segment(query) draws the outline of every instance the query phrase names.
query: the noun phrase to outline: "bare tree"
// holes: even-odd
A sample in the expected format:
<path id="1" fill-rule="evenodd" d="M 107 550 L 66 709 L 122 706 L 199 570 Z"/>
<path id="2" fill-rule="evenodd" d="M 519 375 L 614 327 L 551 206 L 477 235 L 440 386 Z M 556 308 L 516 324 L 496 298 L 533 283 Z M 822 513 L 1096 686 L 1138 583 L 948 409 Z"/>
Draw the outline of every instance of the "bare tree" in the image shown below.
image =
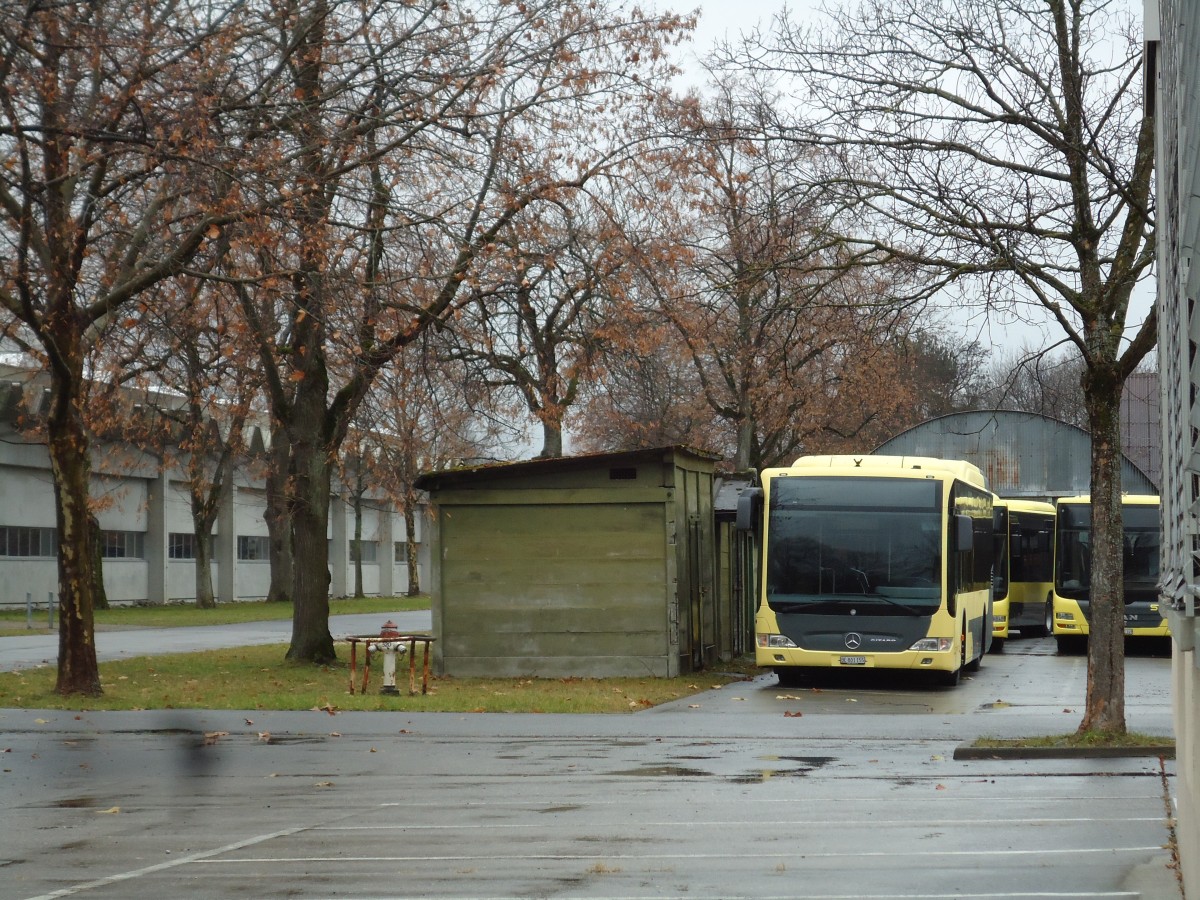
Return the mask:
<path id="1" fill-rule="evenodd" d="M 89 483 L 88 437 L 82 409 L 86 359 L 120 311 L 144 296 L 149 288 L 181 271 L 235 217 L 228 193 L 197 177 L 191 163 L 202 153 L 213 171 L 221 171 L 222 154 L 211 127 L 215 96 L 212 87 L 227 59 L 218 42 L 230 25 L 207 3 L 101 0 L 88 4 L 8 3 L 0 11 L 0 175 L 0 306 L 5 320 L 0 329 L 36 354 L 50 375 L 50 409 L 47 419 L 48 446 L 54 478 L 59 547 L 60 622 L 57 691 L 66 695 L 101 693 L 93 636 L 95 554 L 87 510 Z"/>
<path id="2" fill-rule="evenodd" d="M 825 188 L 806 177 L 816 154 L 772 132 L 777 99 L 757 85 L 730 82 L 707 102 L 686 101 L 679 109 L 680 127 L 688 136 L 688 175 L 660 215 L 660 239 L 647 254 L 644 271 L 660 315 L 673 326 L 692 359 L 705 401 L 735 436 L 730 450 L 735 470 L 772 465 L 799 453 L 842 442 L 855 443 L 900 394 L 872 390 L 893 362 L 887 336 L 909 313 L 897 307 L 886 270 L 856 270 L 828 229 Z"/>
<path id="3" fill-rule="evenodd" d="M 864 261 L 903 262 L 933 275 L 932 287 L 959 283 L 961 295 L 1010 312 L 1037 306 L 1060 327 L 1084 363 L 1083 391 L 1092 443 L 1091 478 L 1094 531 L 1087 700 L 1080 731 L 1125 731 L 1119 405 L 1124 381 L 1155 344 L 1155 314 L 1126 332 L 1131 292 L 1148 271 L 1154 256 L 1152 197 L 1153 123 L 1141 100 L 1141 40 L 1129 8 L 1106 0 L 933 0 L 869 0 L 860 6 L 832 11 L 829 31 L 810 33 L 782 15 L 775 38 L 745 57 L 744 64 L 793 77 L 805 89 L 790 136 L 806 147 L 821 148 L 819 178 L 840 189 L 847 215 L 841 230 Z"/>
<path id="4" fill-rule="evenodd" d="M 562 2 L 360 4 L 337 0 L 277 4 L 253 51 L 261 71 L 246 121 L 230 122 L 260 166 L 253 188 L 276 198 L 274 219 L 237 235 L 226 268 L 242 292 L 242 310 L 256 339 L 273 415 L 287 436 L 288 508 L 295 553 L 291 659 L 325 661 L 336 655 L 328 627 L 328 521 L 332 463 L 372 383 L 405 347 L 454 314 L 507 227 L 612 169 L 644 141 L 638 110 L 670 73 L 661 46 L 686 24 L 673 16 L 651 17 L 599 3 L 584 8 Z M 295 65 L 276 64 L 294 52 Z"/>
<path id="5" fill-rule="evenodd" d="M 541 457 L 560 457 L 563 453 L 564 422 L 584 385 L 596 375 L 600 353 L 617 337 L 612 332 L 618 315 L 629 256 L 623 235 L 602 205 L 581 192 L 572 204 L 560 201 L 543 209 L 538 218 L 514 223 L 497 236 L 497 245 L 504 248 L 492 258 L 446 337 L 452 345 L 448 356 L 464 365 L 471 380 L 489 391 L 506 391 L 520 397 L 528 413 L 538 421 L 542 435 Z"/>

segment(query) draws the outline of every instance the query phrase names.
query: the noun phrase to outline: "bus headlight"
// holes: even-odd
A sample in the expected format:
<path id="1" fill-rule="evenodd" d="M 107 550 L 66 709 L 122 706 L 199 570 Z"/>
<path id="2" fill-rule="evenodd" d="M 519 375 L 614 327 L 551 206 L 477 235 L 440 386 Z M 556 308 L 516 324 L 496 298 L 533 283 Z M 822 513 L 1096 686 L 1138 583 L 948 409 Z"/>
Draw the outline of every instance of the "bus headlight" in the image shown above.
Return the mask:
<path id="1" fill-rule="evenodd" d="M 1055 620 L 1065 620 L 1069 621 L 1074 619 L 1073 613 L 1069 612 L 1055 612 Z"/>
<path id="2" fill-rule="evenodd" d="M 782 634 L 764 633 L 757 633 L 756 638 L 757 646 L 761 648 L 796 648 L 797 646 L 791 639 Z"/>
<path id="3" fill-rule="evenodd" d="M 946 652 L 952 649 L 953 642 L 953 638 L 928 638 L 920 639 L 911 646 L 909 650 L 921 652 Z"/>

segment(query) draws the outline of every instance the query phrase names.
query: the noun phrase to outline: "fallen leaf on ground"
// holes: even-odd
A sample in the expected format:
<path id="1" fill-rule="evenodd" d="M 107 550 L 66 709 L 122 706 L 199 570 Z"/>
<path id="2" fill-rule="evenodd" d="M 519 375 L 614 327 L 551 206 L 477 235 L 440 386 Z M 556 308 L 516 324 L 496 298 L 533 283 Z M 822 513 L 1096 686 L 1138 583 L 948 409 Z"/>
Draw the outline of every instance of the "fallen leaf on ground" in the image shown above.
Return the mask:
<path id="1" fill-rule="evenodd" d="M 799 711 L 785 711 L 784 716 L 787 717 L 802 717 L 803 713 Z"/>
<path id="2" fill-rule="evenodd" d="M 117 814 L 121 812 L 120 806 L 114 806 L 104 810 L 98 810 L 96 814 Z"/>

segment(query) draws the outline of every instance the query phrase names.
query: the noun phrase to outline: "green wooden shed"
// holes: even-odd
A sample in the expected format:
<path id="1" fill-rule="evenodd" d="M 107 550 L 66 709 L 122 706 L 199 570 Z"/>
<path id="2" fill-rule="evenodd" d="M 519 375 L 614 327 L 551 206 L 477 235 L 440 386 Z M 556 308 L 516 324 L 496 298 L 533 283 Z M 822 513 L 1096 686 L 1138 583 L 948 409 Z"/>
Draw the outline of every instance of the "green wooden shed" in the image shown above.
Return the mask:
<path id="1" fill-rule="evenodd" d="M 714 454 L 677 446 L 454 469 L 421 475 L 416 486 L 429 492 L 431 503 L 431 593 L 436 672 L 454 676 L 606 677 L 628 675 L 672 676 L 709 666 L 722 654 L 720 628 L 730 614 L 717 608 L 725 593 L 715 589 Z"/>

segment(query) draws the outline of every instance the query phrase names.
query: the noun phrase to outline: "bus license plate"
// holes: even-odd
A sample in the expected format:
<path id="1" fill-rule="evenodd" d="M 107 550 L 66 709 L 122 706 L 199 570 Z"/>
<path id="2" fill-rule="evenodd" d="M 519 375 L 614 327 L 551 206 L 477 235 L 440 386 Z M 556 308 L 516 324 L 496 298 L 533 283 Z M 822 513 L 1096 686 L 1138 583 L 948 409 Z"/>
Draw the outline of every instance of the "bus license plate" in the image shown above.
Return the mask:
<path id="1" fill-rule="evenodd" d="M 864 656 L 840 656 L 840 665 L 862 666 L 867 664 L 867 658 Z"/>

